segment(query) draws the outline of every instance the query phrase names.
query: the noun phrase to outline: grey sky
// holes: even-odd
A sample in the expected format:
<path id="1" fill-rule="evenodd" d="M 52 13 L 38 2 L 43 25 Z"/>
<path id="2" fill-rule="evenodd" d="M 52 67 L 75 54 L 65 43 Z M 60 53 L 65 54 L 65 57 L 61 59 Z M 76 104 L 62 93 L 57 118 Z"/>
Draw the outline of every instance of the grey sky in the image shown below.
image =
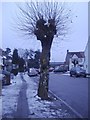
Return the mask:
<path id="1" fill-rule="evenodd" d="M 55 38 L 51 49 L 51 61 L 64 61 L 65 59 L 67 49 L 69 49 L 71 51 L 84 51 L 88 40 L 88 2 L 80 2 L 76 3 L 76 2 L 74 3 L 70 3 L 71 8 L 73 16 L 73 24 L 72 24 L 70 32 L 67 39 L 63 41 L 58 39 L 61 39 L 59 38 Z M 37 38 L 33 37 L 29 40 L 28 38 L 27 40 L 22 37 L 21 37 L 16 34 L 18 32 L 14 30 L 12 30 L 14 21 L 15 15 L 18 8 L 16 6 L 14 2 L 10 3 L 11 2 L 3 3 L 2 3 L 2 11 L 0 9 L 0 16 L 2 17 L 2 21 L 1 23 L 1 19 L 0 22 L 0 26 L 2 24 L 2 30 L 1 29 L 0 31 L 2 31 L 2 47 L 5 49 L 6 47 L 10 47 L 11 49 L 18 48 L 26 48 L 35 50 L 39 48 L 41 49 L 40 42 L 35 39 Z M 1 9 L 1 4 L 0 7 Z M 2 16 L 1 15 L 2 12 Z M 1 42 L 0 44 L 1 46 Z M 76 16 L 78 17 L 75 17 Z"/>

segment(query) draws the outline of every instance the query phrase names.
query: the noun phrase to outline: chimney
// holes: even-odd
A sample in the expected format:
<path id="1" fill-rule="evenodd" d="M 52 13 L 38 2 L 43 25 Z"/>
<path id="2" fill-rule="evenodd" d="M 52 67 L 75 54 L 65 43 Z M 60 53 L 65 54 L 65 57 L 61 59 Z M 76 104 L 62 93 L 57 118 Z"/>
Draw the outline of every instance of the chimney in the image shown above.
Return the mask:
<path id="1" fill-rule="evenodd" d="M 67 50 L 67 54 L 69 51 L 70 50 Z"/>

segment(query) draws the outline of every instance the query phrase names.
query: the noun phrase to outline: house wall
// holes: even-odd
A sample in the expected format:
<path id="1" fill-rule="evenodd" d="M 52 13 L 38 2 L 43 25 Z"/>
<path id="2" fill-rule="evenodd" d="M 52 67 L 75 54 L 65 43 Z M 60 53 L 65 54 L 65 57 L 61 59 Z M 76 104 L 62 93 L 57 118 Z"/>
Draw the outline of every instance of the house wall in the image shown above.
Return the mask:
<path id="1" fill-rule="evenodd" d="M 87 74 L 88 72 L 88 66 L 89 68 L 88 63 L 88 42 L 85 49 L 85 50 L 84 54 L 85 52 L 85 57 L 84 68 L 86 71 Z"/>
<path id="2" fill-rule="evenodd" d="M 85 50 L 85 58 L 84 67 L 87 73 L 90 73 L 90 21 L 89 23 L 90 19 L 90 13 L 89 15 L 90 7 L 90 1 L 88 4 L 88 40 Z"/>
<path id="3" fill-rule="evenodd" d="M 90 13 L 89 15 L 90 11 L 90 1 L 88 4 L 88 62 L 89 60 L 88 65 L 88 71 L 90 74 Z"/>
<path id="4" fill-rule="evenodd" d="M 90 73 L 90 38 L 89 36 L 88 48 L 88 73 Z"/>
<path id="5" fill-rule="evenodd" d="M 74 65 L 72 63 L 72 59 L 70 57 L 69 62 L 69 71 Z"/>
<path id="6" fill-rule="evenodd" d="M 90 36 L 89 36 L 87 45 L 85 51 L 85 59 L 84 68 L 85 68 L 87 73 L 90 73 Z"/>
<path id="7" fill-rule="evenodd" d="M 81 65 L 85 66 L 84 65 L 84 63 L 85 59 L 83 58 L 77 58 L 78 60 L 78 65 L 76 66 Z M 69 71 L 73 66 L 74 68 L 74 64 L 72 62 L 72 58 L 70 58 L 69 61 Z"/>
<path id="8" fill-rule="evenodd" d="M 84 64 L 85 58 L 78 58 L 78 62 L 80 63 L 77 64 L 82 65 L 83 68 L 84 66 Z"/>

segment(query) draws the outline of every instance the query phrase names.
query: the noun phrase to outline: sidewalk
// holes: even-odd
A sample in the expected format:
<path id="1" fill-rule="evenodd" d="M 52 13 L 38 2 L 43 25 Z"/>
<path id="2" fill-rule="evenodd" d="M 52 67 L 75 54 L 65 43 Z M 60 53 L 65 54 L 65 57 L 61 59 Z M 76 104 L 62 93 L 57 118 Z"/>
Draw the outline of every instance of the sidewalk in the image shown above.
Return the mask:
<path id="1" fill-rule="evenodd" d="M 51 94 L 49 92 L 49 95 L 53 98 L 52 101 L 41 100 L 37 95 L 37 90 L 38 86 L 37 83 L 34 82 L 32 78 L 30 78 L 27 74 L 22 76 L 24 77 L 22 81 L 20 74 L 13 79 L 12 80 L 12 84 L 8 86 L 4 86 L 2 90 L 2 117 L 5 118 L 78 118 L 63 102 L 57 99 Z M 25 104 L 26 105 L 27 108 L 25 108 Z M 20 106 L 20 102 L 21 100 L 21 104 Z M 22 97 L 27 96 L 24 98 Z M 28 111 L 27 112 L 27 113 L 24 112 Z M 18 114 L 18 115 L 15 114 L 19 113 Z M 21 97 L 19 96 L 22 95 Z M 23 117 L 22 115 L 23 113 Z M 24 102 L 25 100 L 25 103 Z"/>

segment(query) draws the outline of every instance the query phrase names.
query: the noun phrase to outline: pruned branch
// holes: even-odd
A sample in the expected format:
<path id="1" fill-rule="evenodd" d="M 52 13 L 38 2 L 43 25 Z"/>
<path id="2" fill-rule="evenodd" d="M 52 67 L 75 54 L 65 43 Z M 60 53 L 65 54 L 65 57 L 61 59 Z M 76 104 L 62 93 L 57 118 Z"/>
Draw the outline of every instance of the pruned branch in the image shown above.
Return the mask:
<path id="1" fill-rule="evenodd" d="M 19 22 L 17 25 L 19 26 L 17 28 L 22 31 L 26 34 L 28 35 L 33 34 L 35 33 L 33 32 L 37 29 L 36 27 L 37 21 L 41 19 L 43 16 L 43 18 L 46 23 L 46 24 L 50 24 L 48 22 L 51 18 L 54 22 L 54 26 L 56 27 L 56 34 L 60 35 L 64 35 L 67 34 L 69 27 L 71 19 L 70 16 L 70 11 L 65 8 L 65 4 L 60 2 L 28 2 L 30 3 L 26 2 L 25 4 L 25 8 L 24 8 L 20 6 L 18 6 L 18 7 L 20 11 L 19 18 L 18 16 Z"/>

